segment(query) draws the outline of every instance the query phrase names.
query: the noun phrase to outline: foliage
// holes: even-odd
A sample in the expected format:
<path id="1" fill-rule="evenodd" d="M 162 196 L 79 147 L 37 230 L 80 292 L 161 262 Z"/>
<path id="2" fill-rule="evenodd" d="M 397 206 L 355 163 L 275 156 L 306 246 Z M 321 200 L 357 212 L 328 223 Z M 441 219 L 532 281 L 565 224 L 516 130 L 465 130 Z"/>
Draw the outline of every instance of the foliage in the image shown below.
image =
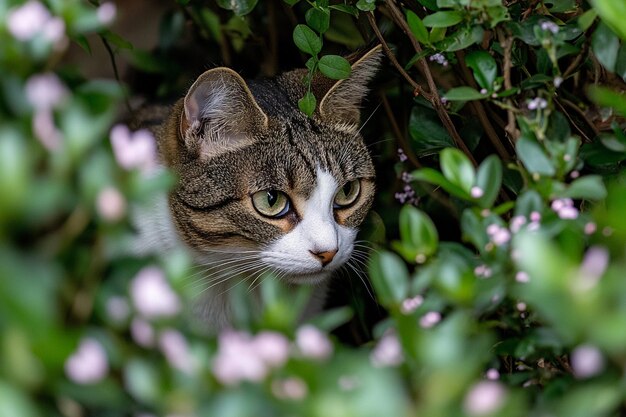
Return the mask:
<path id="1" fill-rule="evenodd" d="M 626 253 L 626 189 L 621 168 L 626 157 L 624 78 L 626 74 L 622 2 L 555 0 L 550 2 L 485 0 L 351 1 L 215 1 L 177 0 L 163 17 L 157 47 L 151 52 L 137 48 L 110 29 L 117 11 L 112 3 L 72 1 L 0 0 L 0 398 L 0 416 L 162 415 L 217 416 L 301 415 L 312 416 L 514 416 L 518 415 L 611 416 L 624 414 L 626 357 Z M 389 58 L 364 109 L 364 133 L 378 157 L 379 197 L 364 236 L 374 244 L 367 270 L 379 308 L 366 305 L 360 298 L 365 288 L 304 325 L 297 320 L 310 292 L 302 287 L 294 296 L 273 279 L 261 280 L 262 315 L 249 306 L 247 287 L 233 286 L 238 328 L 213 338 L 183 312 L 188 301 L 202 286 L 192 278 L 198 273 L 186 253 L 131 255 L 132 226 L 128 215 L 171 187 L 175 178 L 153 168 L 154 144 L 146 130 L 133 132 L 118 122 L 125 99 L 143 89 L 140 82 L 88 78 L 64 59 L 70 44 L 79 45 L 89 54 L 98 36 L 116 62 L 128 61 L 142 82 L 148 80 L 152 100 L 181 94 L 185 84 L 211 61 L 270 75 L 290 66 L 306 66 L 305 86 L 317 73 L 336 80 L 349 76 L 350 66 L 340 55 L 371 40 L 382 43 Z M 302 111 L 313 115 L 317 101 L 310 88 L 299 104 Z M 378 308 L 387 311 L 382 320 L 369 314 Z"/>

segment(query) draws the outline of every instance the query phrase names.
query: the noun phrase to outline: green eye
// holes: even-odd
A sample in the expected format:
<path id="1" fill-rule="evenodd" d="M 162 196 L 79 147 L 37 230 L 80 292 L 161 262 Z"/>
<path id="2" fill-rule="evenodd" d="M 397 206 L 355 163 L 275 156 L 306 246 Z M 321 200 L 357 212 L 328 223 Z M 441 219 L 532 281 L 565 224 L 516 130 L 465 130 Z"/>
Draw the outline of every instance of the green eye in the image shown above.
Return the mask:
<path id="1" fill-rule="evenodd" d="M 261 215 L 269 217 L 280 217 L 286 214 L 290 209 L 289 199 L 283 192 L 276 190 L 266 190 L 257 192 L 252 195 L 252 202 L 254 207 Z"/>
<path id="2" fill-rule="evenodd" d="M 349 181 L 339 189 L 335 196 L 334 200 L 334 204 L 335 208 L 340 208 L 348 206 L 354 202 L 358 198 L 360 191 L 360 182 L 357 178 L 357 180 Z"/>

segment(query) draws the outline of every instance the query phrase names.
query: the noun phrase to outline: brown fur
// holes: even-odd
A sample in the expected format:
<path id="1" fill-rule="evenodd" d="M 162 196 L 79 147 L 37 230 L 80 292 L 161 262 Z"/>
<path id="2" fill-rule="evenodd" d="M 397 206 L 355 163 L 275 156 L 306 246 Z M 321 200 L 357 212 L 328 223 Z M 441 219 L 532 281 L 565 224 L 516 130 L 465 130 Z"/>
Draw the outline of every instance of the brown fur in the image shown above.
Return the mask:
<path id="1" fill-rule="evenodd" d="M 188 246 L 199 252 L 217 246 L 249 247 L 258 248 L 289 232 L 298 223 L 300 209 L 316 185 L 316 166 L 332 174 L 340 185 L 355 179 L 362 179 L 360 196 L 356 203 L 345 209 L 334 210 L 337 223 L 350 227 L 358 227 L 370 208 L 374 194 L 374 169 L 366 147 L 357 129 L 359 124 L 359 106 L 366 92 L 366 84 L 376 71 L 380 57 L 380 48 L 376 48 L 354 63 L 351 78 L 337 82 L 321 77 L 316 78 L 312 89 L 321 103 L 312 118 L 308 118 L 298 110 L 297 101 L 307 91 L 302 79 L 305 73 L 302 69 L 288 72 L 273 79 L 246 82 L 230 69 L 220 68 L 208 71 L 199 77 L 186 96 L 174 105 L 166 122 L 156 130 L 161 161 L 179 176 L 178 185 L 170 196 L 170 211 L 179 235 Z M 281 190 L 289 195 L 294 211 L 281 219 L 273 219 L 262 216 L 253 208 L 250 195 L 265 188 Z M 209 101 L 215 104 L 213 108 L 203 109 Z"/>

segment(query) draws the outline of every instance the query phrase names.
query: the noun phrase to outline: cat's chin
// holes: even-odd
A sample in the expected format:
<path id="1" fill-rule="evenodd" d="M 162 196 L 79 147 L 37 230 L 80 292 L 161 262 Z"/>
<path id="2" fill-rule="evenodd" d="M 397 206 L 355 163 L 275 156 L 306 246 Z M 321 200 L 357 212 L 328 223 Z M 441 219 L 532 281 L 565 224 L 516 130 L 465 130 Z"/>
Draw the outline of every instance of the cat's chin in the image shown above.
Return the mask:
<path id="1" fill-rule="evenodd" d="M 293 273 L 282 278 L 290 284 L 299 285 L 317 285 L 322 283 L 328 280 L 331 275 L 331 271 L 323 271 L 319 272 L 311 273 L 293 274 Z"/>

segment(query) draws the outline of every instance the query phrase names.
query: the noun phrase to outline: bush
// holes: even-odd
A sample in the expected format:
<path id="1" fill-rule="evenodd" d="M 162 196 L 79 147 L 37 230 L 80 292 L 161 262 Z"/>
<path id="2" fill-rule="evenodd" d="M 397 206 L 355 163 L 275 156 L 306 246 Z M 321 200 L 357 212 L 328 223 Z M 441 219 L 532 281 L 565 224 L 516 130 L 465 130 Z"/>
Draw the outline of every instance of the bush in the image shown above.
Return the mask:
<path id="1" fill-rule="evenodd" d="M 117 14 L 113 2 L 0 1 L 0 236 L 0 416 L 164 415 L 251 416 L 386 416 L 521 415 L 612 416 L 625 413 L 624 380 L 626 349 L 626 252 L 626 188 L 621 170 L 626 154 L 624 82 L 626 58 L 623 3 L 609 0 L 581 1 L 420 0 L 414 1 L 215 1 L 178 0 L 162 18 L 158 44 L 153 51 L 140 50 L 109 29 Z M 153 142 L 147 131 L 132 131 L 118 122 L 123 104 L 143 93 L 151 102 L 182 94 L 187 82 L 210 62 L 222 62 L 253 76 L 304 65 L 334 78 L 344 78 L 349 70 L 339 54 L 381 42 L 389 58 L 364 109 L 364 131 L 377 158 L 379 197 L 362 238 L 374 243 L 367 270 L 377 301 L 386 312 L 381 320 L 362 286 L 306 325 L 296 320 L 309 295 L 306 287 L 294 298 L 274 280 L 262 280 L 263 315 L 255 315 L 240 300 L 237 329 L 212 337 L 180 314 L 194 291 L 194 267 L 186 254 L 132 256 L 129 247 L 133 231 L 127 214 L 174 184 L 171 174 L 152 171 Z M 64 58 L 71 42 L 91 52 L 96 35 L 114 60 L 131 63 L 126 82 L 85 77 Z M 310 114 L 318 103 L 313 93 L 301 99 L 300 110 Z M 235 300 L 247 297 L 246 287 L 231 290 Z"/>

